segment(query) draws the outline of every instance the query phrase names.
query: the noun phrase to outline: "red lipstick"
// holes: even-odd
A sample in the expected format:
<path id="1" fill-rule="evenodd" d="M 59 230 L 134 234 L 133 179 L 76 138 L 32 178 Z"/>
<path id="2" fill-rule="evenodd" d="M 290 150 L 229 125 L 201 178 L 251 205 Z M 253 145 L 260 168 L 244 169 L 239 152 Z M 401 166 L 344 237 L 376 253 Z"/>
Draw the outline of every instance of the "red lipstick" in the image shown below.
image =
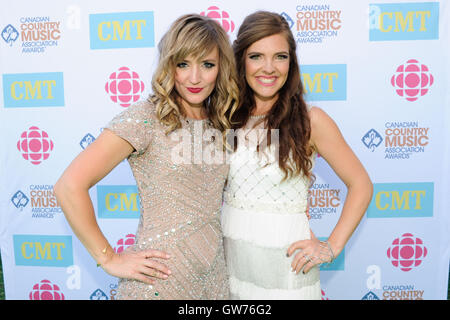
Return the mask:
<path id="1" fill-rule="evenodd" d="M 193 93 L 198 93 L 202 91 L 204 89 L 202 88 L 196 88 L 188 87 L 187 90 Z"/>

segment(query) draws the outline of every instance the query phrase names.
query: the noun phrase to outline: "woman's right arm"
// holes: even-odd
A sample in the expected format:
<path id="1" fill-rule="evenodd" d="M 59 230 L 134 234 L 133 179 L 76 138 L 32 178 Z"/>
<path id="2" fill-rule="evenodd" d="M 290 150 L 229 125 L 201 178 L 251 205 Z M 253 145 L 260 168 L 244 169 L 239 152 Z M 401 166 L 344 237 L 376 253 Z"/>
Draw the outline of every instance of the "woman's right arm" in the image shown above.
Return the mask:
<path id="1" fill-rule="evenodd" d="M 97 223 L 92 202 L 89 195 L 89 189 L 102 179 L 124 159 L 130 155 L 134 150 L 130 143 L 116 135 L 112 131 L 105 129 L 96 140 L 75 158 L 56 183 L 54 187 L 54 192 L 67 220 L 75 234 L 91 255 L 105 271 L 114 276 L 122 278 L 130 278 L 139 280 L 149 284 L 154 284 L 154 278 L 166 279 L 170 272 L 166 265 L 148 258 L 156 258 L 169 259 L 168 253 L 156 250 L 147 250 L 139 252 L 128 252 L 121 254 L 116 254 L 101 231 Z"/>

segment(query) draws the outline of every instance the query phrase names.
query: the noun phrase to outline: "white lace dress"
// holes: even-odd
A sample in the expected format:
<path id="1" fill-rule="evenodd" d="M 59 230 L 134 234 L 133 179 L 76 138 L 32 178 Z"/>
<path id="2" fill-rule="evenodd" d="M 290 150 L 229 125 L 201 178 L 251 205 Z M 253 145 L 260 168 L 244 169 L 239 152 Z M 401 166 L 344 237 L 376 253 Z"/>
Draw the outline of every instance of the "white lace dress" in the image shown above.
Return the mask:
<path id="1" fill-rule="evenodd" d="M 231 299 L 247 300 L 262 299 L 272 300 L 281 299 L 321 299 L 321 292 L 318 267 L 314 267 L 306 275 L 291 273 L 291 263 L 294 256 L 286 257 L 287 249 L 293 242 L 310 238 L 309 222 L 305 213 L 307 205 L 308 181 L 303 175 L 281 182 L 284 175 L 276 161 L 274 147 L 265 153 L 268 157 L 259 158 L 256 152 L 255 134 L 261 133 L 262 123 L 246 135 L 248 139 L 243 139 L 245 128 L 240 130 L 238 141 L 238 148 L 230 157 L 230 169 L 224 195 L 221 219 L 224 236 L 225 255 L 230 279 Z M 259 117 L 251 117 L 246 127 L 253 126 Z M 270 164 L 265 166 L 268 159 Z"/>

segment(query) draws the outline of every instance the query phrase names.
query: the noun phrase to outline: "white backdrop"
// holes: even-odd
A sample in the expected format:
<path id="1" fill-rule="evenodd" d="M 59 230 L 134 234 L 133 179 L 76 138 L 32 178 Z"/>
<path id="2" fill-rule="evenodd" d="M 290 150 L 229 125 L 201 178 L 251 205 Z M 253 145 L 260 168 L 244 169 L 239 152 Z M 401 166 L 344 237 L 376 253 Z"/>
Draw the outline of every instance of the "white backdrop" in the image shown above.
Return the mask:
<path id="1" fill-rule="evenodd" d="M 7 1 L 0 12 L 0 73 L 2 77 L 0 95 L 0 241 L 7 299 L 114 299 L 117 280 L 102 271 L 73 234 L 52 192 L 53 185 L 73 158 L 95 138 L 106 123 L 134 101 L 146 98 L 151 89 L 150 79 L 156 64 L 157 44 L 172 21 L 184 13 L 201 13 L 216 17 L 234 41 L 240 24 L 246 15 L 260 9 L 282 13 L 290 23 L 297 42 L 302 75 L 309 102 L 322 108 L 336 121 L 348 142 L 369 172 L 375 187 L 373 200 L 359 227 L 340 256 L 329 268 L 320 270 L 323 299 L 446 299 L 449 267 L 449 233 L 450 150 L 449 37 L 450 3 L 444 0 L 428 2 L 408 0 L 294 1 L 247 0 L 244 5 L 236 1 L 195 1 L 186 8 L 185 2 L 111 1 L 30 1 Z M 117 252 L 133 243 L 139 215 L 139 205 L 135 183 L 127 162 L 123 162 L 90 191 L 100 226 Z M 318 237 L 326 238 L 337 221 L 346 195 L 346 188 L 323 159 L 319 158 L 314 169 L 317 179 L 311 191 L 310 206 L 311 226 Z"/>

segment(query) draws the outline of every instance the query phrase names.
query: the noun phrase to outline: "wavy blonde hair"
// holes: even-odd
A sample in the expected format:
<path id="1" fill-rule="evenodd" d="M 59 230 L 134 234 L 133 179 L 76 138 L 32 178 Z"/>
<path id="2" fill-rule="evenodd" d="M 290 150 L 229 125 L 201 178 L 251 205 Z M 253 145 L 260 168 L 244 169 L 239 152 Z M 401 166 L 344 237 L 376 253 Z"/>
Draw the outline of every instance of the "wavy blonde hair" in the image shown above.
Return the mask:
<path id="1" fill-rule="evenodd" d="M 234 54 L 228 36 L 221 26 L 212 19 L 196 14 L 188 14 L 180 17 L 173 23 L 158 45 L 159 53 L 159 62 L 152 80 L 153 95 L 148 98 L 156 105 L 156 113 L 159 121 L 167 126 L 167 134 L 181 127 L 180 116 L 185 114 L 178 102 L 179 96 L 175 88 L 175 69 L 178 63 L 190 55 L 200 59 L 209 54 L 216 46 L 219 54 L 219 70 L 215 87 L 208 99 L 205 100 L 205 110 L 208 117 L 214 127 L 224 133 L 227 129 L 231 128 L 230 119 L 237 107 L 239 95 Z"/>

